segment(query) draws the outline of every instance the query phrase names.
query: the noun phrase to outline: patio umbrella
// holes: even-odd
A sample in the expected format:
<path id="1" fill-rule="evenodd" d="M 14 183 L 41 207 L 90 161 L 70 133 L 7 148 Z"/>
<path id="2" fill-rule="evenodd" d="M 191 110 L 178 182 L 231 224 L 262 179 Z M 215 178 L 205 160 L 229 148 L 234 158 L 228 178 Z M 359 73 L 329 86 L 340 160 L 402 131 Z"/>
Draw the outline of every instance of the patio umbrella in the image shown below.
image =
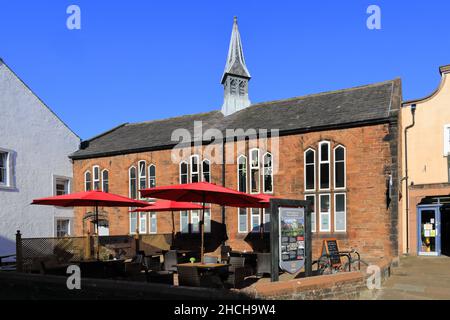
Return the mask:
<path id="1" fill-rule="evenodd" d="M 172 242 L 174 239 L 175 230 L 174 217 L 174 211 L 195 210 L 199 210 L 203 209 L 203 206 L 194 203 L 186 202 L 180 202 L 169 200 L 158 200 L 155 202 L 150 204 L 149 206 L 135 209 L 129 212 L 156 212 L 171 211 L 172 215 Z"/>
<path id="2" fill-rule="evenodd" d="M 199 182 L 197 183 L 183 184 L 168 186 L 164 186 L 140 190 L 142 196 L 145 197 L 165 199 L 167 200 L 182 201 L 198 202 L 202 203 L 201 232 L 201 261 L 204 262 L 204 225 L 205 203 L 212 203 L 224 206 L 243 207 L 247 207 L 251 205 L 257 205 L 262 200 L 257 197 L 241 192 L 206 182 Z"/>
<path id="3" fill-rule="evenodd" d="M 98 238 L 98 207 L 140 207 L 149 206 L 148 202 L 140 201 L 117 195 L 96 190 L 92 191 L 89 191 L 63 195 L 44 198 L 36 199 L 32 201 L 31 205 L 48 205 L 64 207 L 73 207 L 77 206 L 84 207 L 95 207 L 95 219 L 96 233 Z M 97 259 L 99 259 L 99 246 L 97 246 Z"/>

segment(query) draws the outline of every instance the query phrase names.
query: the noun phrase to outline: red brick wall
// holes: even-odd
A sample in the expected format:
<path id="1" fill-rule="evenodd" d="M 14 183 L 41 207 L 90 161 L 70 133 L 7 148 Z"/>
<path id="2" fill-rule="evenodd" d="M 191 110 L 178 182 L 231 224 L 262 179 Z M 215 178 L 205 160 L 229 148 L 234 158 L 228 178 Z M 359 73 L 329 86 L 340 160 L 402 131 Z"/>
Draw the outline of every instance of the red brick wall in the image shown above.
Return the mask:
<path id="1" fill-rule="evenodd" d="M 396 254 L 392 248 L 398 245 L 391 240 L 396 237 L 396 230 L 392 226 L 392 216 L 396 217 L 397 213 L 386 207 L 386 179 L 392 168 L 392 143 L 386 138 L 392 131 L 388 123 L 370 126 L 308 133 L 280 137 L 279 148 L 279 171 L 274 177 L 274 196 L 294 199 L 304 199 L 304 177 L 303 173 L 304 151 L 310 147 L 317 150 L 319 141 L 326 140 L 331 141 L 331 172 L 333 177 L 333 148 L 339 144 L 346 147 L 347 199 L 347 233 L 316 233 L 313 237 L 313 253 L 316 257 L 320 252 L 322 239 L 328 237 L 338 238 L 342 249 L 353 247 L 358 249 L 368 259 L 392 256 Z M 136 166 L 140 159 L 156 165 L 157 185 L 177 184 L 179 180 L 179 164 L 171 162 L 171 149 L 141 153 L 74 161 L 74 181 L 75 191 L 84 190 L 84 172 L 88 169 L 92 170 L 92 165 L 99 165 L 101 169 L 109 169 L 110 175 L 109 180 L 110 192 L 128 196 L 128 168 L 132 165 Z M 245 240 L 248 234 L 238 234 L 237 229 L 237 208 L 227 207 L 226 214 L 228 244 L 238 250 L 253 250 Z M 110 234 L 127 234 L 129 230 L 128 208 L 104 208 L 110 223 Z M 226 187 L 237 189 L 237 164 L 226 164 Z M 158 233 L 170 233 L 172 228 L 170 213 L 158 213 Z M 92 209 L 78 208 L 76 212 L 75 225 L 75 234 L 81 234 L 87 230 L 83 225 L 83 214 Z M 222 184 L 222 166 L 218 164 L 211 164 L 212 183 Z M 221 223 L 221 207 L 213 206 L 212 219 Z M 175 212 L 175 230 L 179 231 L 179 213 Z M 333 231 L 333 196 L 331 196 L 331 228 Z"/>

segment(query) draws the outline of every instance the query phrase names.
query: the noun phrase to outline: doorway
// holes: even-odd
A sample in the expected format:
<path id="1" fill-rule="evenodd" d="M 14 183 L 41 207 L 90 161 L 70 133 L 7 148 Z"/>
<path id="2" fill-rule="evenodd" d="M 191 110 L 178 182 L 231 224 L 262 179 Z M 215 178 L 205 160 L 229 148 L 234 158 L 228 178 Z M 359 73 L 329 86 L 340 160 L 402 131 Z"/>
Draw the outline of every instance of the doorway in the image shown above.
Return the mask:
<path id="1" fill-rule="evenodd" d="M 443 255 L 450 256 L 450 205 L 444 205 L 441 209 L 441 254 Z"/>
<path id="2" fill-rule="evenodd" d="M 441 205 L 419 205 L 417 208 L 417 220 L 418 232 L 417 236 L 418 242 L 418 255 L 429 256 L 439 256 L 441 253 L 441 243 L 440 220 L 441 213 L 440 210 Z"/>

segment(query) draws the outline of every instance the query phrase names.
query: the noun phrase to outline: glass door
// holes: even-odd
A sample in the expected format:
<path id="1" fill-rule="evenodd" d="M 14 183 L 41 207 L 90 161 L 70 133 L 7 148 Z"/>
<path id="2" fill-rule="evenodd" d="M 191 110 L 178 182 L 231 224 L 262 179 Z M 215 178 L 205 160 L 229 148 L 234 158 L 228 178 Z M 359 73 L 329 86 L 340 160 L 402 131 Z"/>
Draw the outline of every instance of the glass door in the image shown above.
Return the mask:
<path id="1" fill-rule="evenodd" d="M 440 255 L 441 251 L 440 233 L 440 206 L 432 205 L 434 206 L 418 206 L 418 215 L 417 213 L 418 221 L 418 254 L 421 255 L 436 256 Z"/>

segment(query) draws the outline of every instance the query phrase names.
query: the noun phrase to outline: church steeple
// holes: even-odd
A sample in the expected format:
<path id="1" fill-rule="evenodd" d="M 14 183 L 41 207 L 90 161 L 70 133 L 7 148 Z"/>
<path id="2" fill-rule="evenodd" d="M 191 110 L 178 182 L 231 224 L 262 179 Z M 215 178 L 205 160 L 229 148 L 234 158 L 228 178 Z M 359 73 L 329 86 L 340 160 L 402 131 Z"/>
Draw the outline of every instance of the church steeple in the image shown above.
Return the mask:
<path id="1" fill-rule="evenodd" d="M 222 113 L 226 116 L 243 109 L 247 107 L 251 104 L 248 95 L 248 83 L 251 77 L 249 72 L 246 66 L 242 46 L 240 35 L 237 23 L 237 17 L 234 17 L 234 21 L 233 26 L 229 48 L 226 64 L 221 83 L 224 87 L 224 102 L 222 108 Z"/>

